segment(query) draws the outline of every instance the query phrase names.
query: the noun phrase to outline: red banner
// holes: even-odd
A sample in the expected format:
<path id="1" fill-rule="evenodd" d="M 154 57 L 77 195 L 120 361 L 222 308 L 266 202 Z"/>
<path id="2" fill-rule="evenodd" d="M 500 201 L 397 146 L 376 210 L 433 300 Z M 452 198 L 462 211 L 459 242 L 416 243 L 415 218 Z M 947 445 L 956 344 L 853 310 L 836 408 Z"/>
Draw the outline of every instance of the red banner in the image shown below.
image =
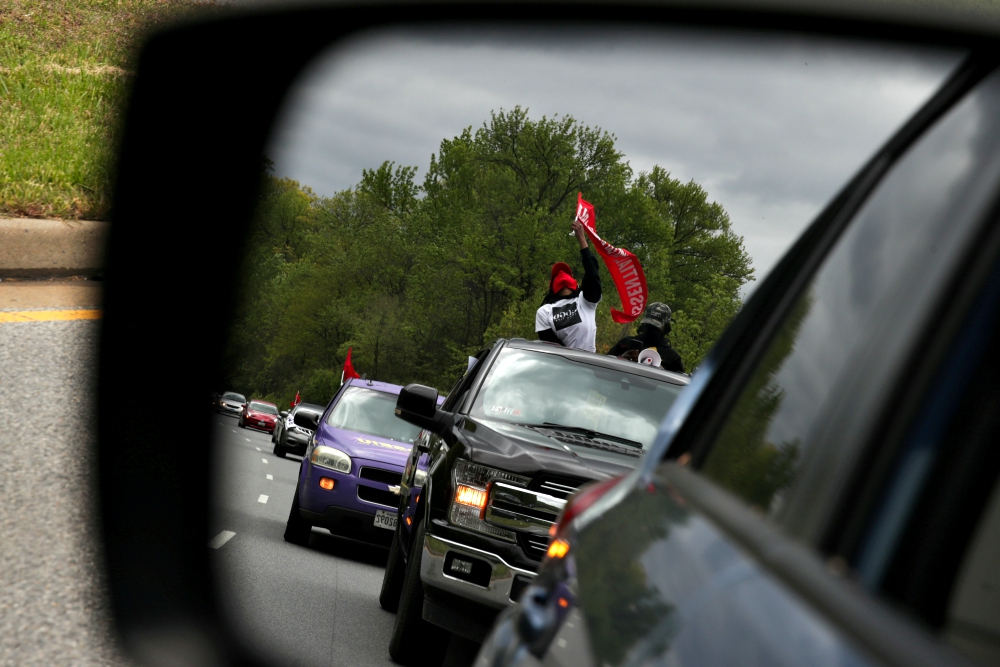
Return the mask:
<path id="1" fill-rule="evenodd" d="M 595 229 L 595 215 L 593 205 L 582 199 L 582 193 L 578 193 L 577 219 L 583 224 L 609 271 L 617 289 L 625 313 L 612 308 L 611 313 L 613 320 L 617 323 L 631 322 L 644 312 L 648 299 L 648 291 L 645 276 L 638 258 L 627 250 L 613 246 L 600 238 Z"/>
<path id="2" fill-rule="evenodd" d="M 351 346 L 348 351 L 344 365 L 342 379 L 347 379 L 360 378 L 360 375 L 355 370 L 351 358 L 353 348 Z"/>

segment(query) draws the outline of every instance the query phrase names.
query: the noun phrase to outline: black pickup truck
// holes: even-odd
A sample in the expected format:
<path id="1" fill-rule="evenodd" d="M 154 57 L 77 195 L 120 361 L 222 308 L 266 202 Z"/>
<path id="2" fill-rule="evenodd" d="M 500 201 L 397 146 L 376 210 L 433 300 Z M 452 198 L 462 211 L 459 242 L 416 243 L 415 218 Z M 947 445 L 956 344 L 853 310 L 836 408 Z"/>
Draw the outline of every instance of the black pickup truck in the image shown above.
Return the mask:
<path id="1" fill-rule="evenodd" d="M 399 515 L 380 597 L 381 607 L 397 613 L 389 654 L 401 664 L 440 664 L 451 632 L 481 643 L 500 610 L 516 602 L 521 591 L 532 581 L 549 545 L 549 534 L 567 498 L 581 486 L 630 473 L 650 447 L 666 414 L 688 377 L 612 357 L 564 348 L 550 343 L 502 339 L 480 352 L 439 409 L 436 390 L 416 384 L 405 387 L 398 397 L 396 416 L 423 428 L 408 460 L 400 487 Z"/>

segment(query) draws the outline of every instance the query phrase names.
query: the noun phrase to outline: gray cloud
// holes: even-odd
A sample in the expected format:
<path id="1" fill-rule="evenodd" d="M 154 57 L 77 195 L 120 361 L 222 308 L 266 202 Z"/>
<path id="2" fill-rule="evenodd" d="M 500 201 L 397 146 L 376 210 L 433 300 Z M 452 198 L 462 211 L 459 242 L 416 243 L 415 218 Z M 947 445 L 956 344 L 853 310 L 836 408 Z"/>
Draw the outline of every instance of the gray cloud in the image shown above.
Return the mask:
<path id="1" fill-rule="evenodd" d="M 567 115 L 615 134 L 618 146 L 638 173 L 659 164 L 679 179 L 697 181 L 728 211 L 762 278 L 809 221 L 880 145 L 928 98 L 958 61 L 958 54 L 833 40 L 636 29 L 596 31 L 569 26 L 552 32 L 533 29 L 386 31 L 364 35 L 319 57 L 303 74 L 276 126 L 269 153 L 280 175 L 288 175 L 326 196 L 357 184 L 363 170 L 388 160 L 425 169 L 440 143 L 468 127 L 479 128 L 493 110 L 528 107 L 532 117 Z"/>

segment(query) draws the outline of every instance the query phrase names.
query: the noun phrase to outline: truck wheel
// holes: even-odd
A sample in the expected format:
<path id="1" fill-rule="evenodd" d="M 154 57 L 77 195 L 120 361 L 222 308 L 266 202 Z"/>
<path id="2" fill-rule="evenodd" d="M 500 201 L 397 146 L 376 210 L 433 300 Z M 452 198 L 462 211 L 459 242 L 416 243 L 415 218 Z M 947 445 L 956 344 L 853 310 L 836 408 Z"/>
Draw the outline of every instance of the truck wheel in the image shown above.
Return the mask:
<path id="1" fill-rule="evenodd" d="M 422 610 L 424 598 L 422 583 L 420 577 L 420 568 L 425 530 L 421 521 L 414 536 L 406 569 L 393 632 L 389 647 L 390 656 L 395 662 L 410 666 L 436 667 L 442 664 L 446 653 L 450 636 L 449 632 L 422 619 Z"/>
<path id="2" fill-rule="evenodd" d="M 311 524 L 300 517 L 299 511 L 299 497 L 298 486 L 296 486 L 291 507 L 284 534 L 284 540 L 290 543 L 307 547 L 311 533 Z"/>
<path id="3" fill-rule="evenodd" d="M 384 610 L 394 613 L 398 610 L 405 574 L 406 565 L 402 558 L 399 536 L 400 529 L 398 523 L 390 546 L 388 560 L 384 574 L 379 600 L 380 605 Z"/>

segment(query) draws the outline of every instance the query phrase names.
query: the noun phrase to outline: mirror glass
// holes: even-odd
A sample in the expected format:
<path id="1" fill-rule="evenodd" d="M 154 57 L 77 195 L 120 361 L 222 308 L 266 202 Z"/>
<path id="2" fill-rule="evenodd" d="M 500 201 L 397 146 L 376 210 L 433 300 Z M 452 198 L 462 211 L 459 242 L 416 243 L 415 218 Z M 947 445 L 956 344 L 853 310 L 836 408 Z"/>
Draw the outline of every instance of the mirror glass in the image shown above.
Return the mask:
<path id="1" fill-rule="evenodd" d="M 869 157 L 927 100 L 957 66 L 963 54 L 907 46 L 772 34 L 620 26 L 603 29 L 569 24 L 562 26 L 451 27 L 377 31 L 332 46 L 302 72 L 279 117 L 261 166 L 262 185 L 245 258 L 241 295 L 225 358 L 228 385 L 217 388 L 214 512 L 209 547 L 221 581 L 220 600 L 248 646 L 276 665 L 391 665 L 389 647 L 398 617 L 378 603 L 400 500 L 426 482 L 428 471 L 406 463 L 420 430 L 393 415 L 400 386 L 415 382 L 439 389 L 445 409 L 467 414 L 476 398 L 478 374 L 506 367 L 509 379 L 459 427 L 466 435 L 582 459 L 605 471 L 633 467 L 687 376 L 657 370 L 656 364 L 694 371 L 735 313 L 802 230 Z M 493 592 L 494 613 L 518 593 L 547 547 L 546 520 L 582 480 L 487 467 L 467 461 L 456 467 L 454 510 L 441 525 L 477 544 L 500 543 L 509 570 L 459 555 L 442 556 L 447 590 Z M 496 338 L 536 339 L 550 329 L 558 337 L 576 329 L 595 354 L 539 365 L 537 347 L 505 355 L 535 372 L 572 366 L 573 382 L 555 380 L 519 405 L 518 368 L 480 353 Z M 614 347 L 620 340 L 642 338 L 638 318 L 616 321 L 613 310 L 629 314 L 636 276 L 619 254 L 604 262 L 590 233 L 573 231 L 577 215 L 588 215 L 601 239 L 632 254 L 645 279 L 644 303 L 665 303 L 670 310 L 652 314 L 662 339 Z M 435 624 L 418 635 L 428 660 L 471 665 L 478 647 L 474 632 L 444 632 Z M 535 515 L 513 519 L 493 496 L 502 487 L 509 506 L 534 498 Z M 300 410 L 319 415 L 320 442 L 295 418 Z M 558 280 L 581 310 L 547 299 Z M 610 359 L 629 350 L 649 366 Z M 587 270 L 580 243 L 587 243 L 594 264 Z M 298 484 L 308 484 L 310 496 L 299 503 Z"/>

